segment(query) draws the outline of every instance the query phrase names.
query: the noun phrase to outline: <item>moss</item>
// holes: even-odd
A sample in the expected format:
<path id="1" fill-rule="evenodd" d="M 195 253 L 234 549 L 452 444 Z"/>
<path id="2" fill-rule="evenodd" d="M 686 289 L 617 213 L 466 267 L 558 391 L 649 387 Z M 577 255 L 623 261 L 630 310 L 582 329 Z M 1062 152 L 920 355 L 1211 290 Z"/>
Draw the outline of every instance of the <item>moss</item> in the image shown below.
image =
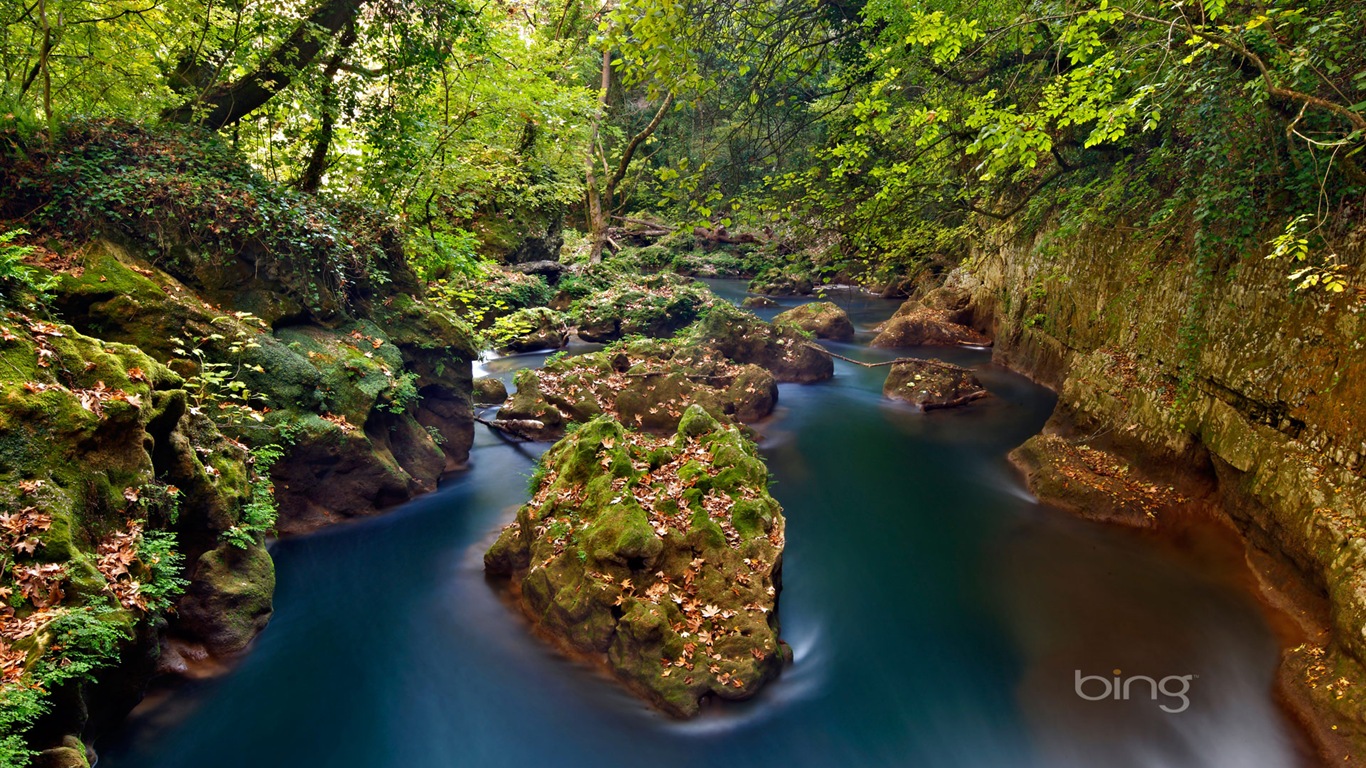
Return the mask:
<path id="1" fill-rule="evenodd" d="M 694 405 L 688 408 L 672 438 L 658 438 L 630 431 L 607 416 L 594 419 L 547 450 L 532 498 L 484 556 L 487 570 L 519 580 L 525 608 L 543 629 L 571 648 L 592 652 L 607 651 L 609 666 L 619 678 L 675 715 L 691 715 L 704 695 L 739 699 L 753 694 L 782 664 L 773 612 L 777 591 L 776 574 L 783 543 L 781 508 L 767 493 L 765 470 L 753 471 L 754 447 L 741 434 Z M 721 469 L 709 460 L 716 455 L 728 455 L 734 465 Z M 717 491 L 721 485 L 733 486 L 730 493 Z"/>

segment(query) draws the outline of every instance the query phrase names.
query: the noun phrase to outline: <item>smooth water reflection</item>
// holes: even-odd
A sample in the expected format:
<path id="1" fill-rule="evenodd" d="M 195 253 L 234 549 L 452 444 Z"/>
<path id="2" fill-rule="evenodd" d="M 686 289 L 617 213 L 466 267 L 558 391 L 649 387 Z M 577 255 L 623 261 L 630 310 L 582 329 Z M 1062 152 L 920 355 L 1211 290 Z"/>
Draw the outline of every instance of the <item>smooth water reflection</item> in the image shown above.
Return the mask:
<path id="1" fill-rule="evenodd" d="M 989 352 L 952 349 L 934 355 L 974 367 L 995 396 L 958 412 L 919 413 L 881 399 L 884 372 L 839 362 L 831 383 L 781 387 L 781 412 L 759 428 L 789 526 L 780 615 L 797 663 L 754 701 L 717 708 L 686 724 L 660 717 L 605 678 L 550 653 L 483 578 L 481 553 L 526 496 L 524 479 L 541 446 L 509 444 L 480 427 L 469 470 L 433 494 L 383 517 L 276 544 L 279 584 L 274 621 L 239 667 L 221 679 L 180 688 L 162 705 L 149 708 L 106 748 L 100 766 L 151 768 L 501 766 L 826 766 L 1065 767 L 1189 766 L 1270 768 L 1298 765 L 1290 734 L 1270 700 L 1277 647 L 1256 606 L 1221 574 L 1124 532 L 1087 524 L 1033 502 L 1004 456 L 1041 427 L 1053 405 L 1051 393 L 991 364 Z M 1194 674 L 1189 711 L 1166 715 L 1150 700 L 1086 702 L 1073 693 L 1074 671 L 1102 675 L 1115 668 L 1155 676 Z M 484 371 L 504 376 L 542 359 L 534 355 L 490 361 Z M 871 360 L 892 357 L 857 345 L 837 345 L 841 354 Z M 858 319 L 866 325 L 887 315 L 887 302 Z"/>

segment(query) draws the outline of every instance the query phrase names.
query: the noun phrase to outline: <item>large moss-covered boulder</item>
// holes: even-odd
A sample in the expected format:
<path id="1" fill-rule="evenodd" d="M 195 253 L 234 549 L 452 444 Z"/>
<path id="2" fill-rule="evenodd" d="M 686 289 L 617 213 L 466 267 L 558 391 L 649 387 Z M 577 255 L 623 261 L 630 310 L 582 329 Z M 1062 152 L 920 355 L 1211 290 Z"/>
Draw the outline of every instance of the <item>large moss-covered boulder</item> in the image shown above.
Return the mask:
<path id="1" fill-rule="evenodd" d="M 558 349 L 566 346 L 569 336 L 569 328 L 564 315 L 547 307 L 536 307 L 518 310 L 497 320 L 488 333 L 498 351 L 505 354 Z"/>
<path id="2" fill-rule="evenodd" d="M 930 410 L 962 406 L 989 394 L 971 370 L 937 360 L 924 360 L 908 359 L 899 361 L 892 365 L 883 388 L 884 395 L 891 399 L 908 402 L 924 410 Z"/>
<path id="3" fill-rule="evenodd" d="M 584 422 L 606 413 L 633 428 L 657 432 L 673 432 L 688 405 L 697 404 L 717 418 L 749 423 L 771 414 L 779 396 L 774 375 L 757 365 L 733 363 L 711 347 L 670 340 L 637 339 L 620 342 L 598 352 L 550 360 L 541 370 L 523 369 L 515 379 L 517 390 L 499 411 L 499 423 L 522 436 L 541 440 L 558 438 L 570 422 Z"/>
<path id="4" fill-rule="evenodd" d="M 753 364 L 767 369 L 781 382 L 808 383 L 832 378 L 834 371 L 833 361 L 829 354 L 810 342 L 802 332 L 790 327 L 766 323 L 753 314 L 726 304 L 718 304 L 688 332 L 695 343 L 710 345 L 734 362 Z"/>
<path id="5" fill-rule="evenodd" d="M 611 287 L 578 300 L 571 310 L 581 338 L 595 342 L 612 342 L 630 334 L 665 339 L 695 321 L 703 311 L 715 303 L 715 298 L 705 286 L 695 281 L 667 273 L 643 277 L 619 276 Z"/>
<path id="6" fill-rule="evenodd" d="M 897 314 L 883 325 L 878 336 L 871 343 L 872 347 L 889 348 L 924 346 L 979 346 L 992 344 L 990 339 L 972 328 L 955 322 L 953 314 L 946 310 L 916 306 Z"/>
<path id="7" fill-rule="evenodd" d="M 791 326 L 819 338 L 840 341 L 849 341 L 854 337 L 855 329 L 846 311 L 829 300 L 804 304 L 779 314 L 773 318 L 773 324 Z"/>
<path id="8" fill-rule="evenodd" d="M 741 699 L 752 696 L 781 670 L 786 653 L 778 638 L 777 604 L 785 526 L 780 506 L 767 492 L 767 471 L 753 444 L 734 427 L 721 424 L 696 405 L 689 407 L 671 439 L 630 431 L 609 416 L 592 420 L 552 447 L 543 457 L 533 497 L 485 555 L 486 570 L 516 580 L 524 609 L 542 631 L 569 651 L 603 656 L 612 674 L 673 716 L 694 716 L 704 698 Z"/>

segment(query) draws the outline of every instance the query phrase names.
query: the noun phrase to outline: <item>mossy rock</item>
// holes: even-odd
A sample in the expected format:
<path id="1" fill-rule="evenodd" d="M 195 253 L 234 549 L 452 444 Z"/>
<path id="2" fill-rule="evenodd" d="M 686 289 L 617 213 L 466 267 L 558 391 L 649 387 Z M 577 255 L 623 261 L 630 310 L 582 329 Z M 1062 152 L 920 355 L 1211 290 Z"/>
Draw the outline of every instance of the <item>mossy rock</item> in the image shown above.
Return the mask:
<path id="1" fill-rule="evenodd" d="M 778 302 L 766 296 L 755 295 L 746 297 L 741 301 L 741 306 L 748 309 L 765 308 L 776 308 L 781 306 Z"/>
<path id="2" fill-rule="evenodd" d="M 813 280 L 797 271 L 778 268 L 771 268 L 759 274 L 750 282 L 748 289 L 749 293 L 772 296 L 801 296 L 810 295 L 814 288 Z"/>
<path id="3" fill-rule="evenodd" d="M 898 361 L 891 367 L 883 387 L 884 396 L 913 404 L 923 410 L 931 410 L 963 406 L 989 394 L 971 370 L 933 359 L 927 360 L 910 359 Z"/>
<path id="4" fill-rule="evenodd" d="M 690 329 L 689 335 L 693 343 L 710 345 L 735 363 L 758 365 L 770 371 L 781 382 L 809 383 L 831 378 L 834 373 L 833 358 L 813 343 L 802 332 L 788 326 L 776 326 L 763 321 L 753 314 L 726 304 L 712 307 L 705 317 Z"/>
<path id="5" fill-rule="evenodd" d="M 486 405 L 500 404 L 509 397 L 506 386 L 499 378 L 487 376 L 473 379 L 473 400 L 475 404 Z"/>
<path id="6" fill-rule="evenodd" d="M 778 391 L 775 376 L 759 366 L 733 364 L 711 348 L 672 340 L 634 339 L 618 343 L 598 352 L 553 360 L 541 369 L 518 372 L 517 390 L 500 409 L 499 418 L 519 423 L 521 435 L 535 439 L 556 439 L 571 422 L 583 423 L 601 414 L 610 414 L 633 428 L 659 433 L 673 432 L 688 405 L 697 404 L 716 418 L 751 423 L 769 415 L 777 403 Z"/>
<path id="7" fill-rule="evenodd" d="M 917 307 L 903 312 L 899 309 L 898 314 L 883 324 L 877 337 L 871 342 L 871 346 L 882 348 L 896 348 L 922 346 L 990 346 L 991 339 L 971 328 L 954 322 L 954 314 L 946 310 Z"/>
<path id="8" fill-rule="evenodd" d="M 275 584 L 275 573 L 272 559 L 263 546 L 256 544 L 244 549 L 226 543 L 201 555 L 190 570 L 192 585 L 178 604 L 179 625 L 201 639 L 210 652 L 219 657 L 240 652 L 265 627 L 273 611 L 272 602 Z"/>
<path id="9" fill-rule="evenodd" d="M 570 309 L 581 337 L 592 342 L 611 342 L 627 336 L 644 336 L 654 338 L 667 338 L 697 320 L 716 300 L 708 289 L 700 283 L 671 274 L 665 273 L 642 277 L 635 275 L 617 275 L 609 287 L 579 300 Z"/>
<path id="10" fill-rule="evenodd" d="M 778 638 L 776 611 L 785 523 L 779 506 L 767 492 L 767 474 L 752 442 L 696 404 L 686 409 L 672 438 L 660 438 L 630 431 L 606 415 L 592 420 L 553 446 L 543 457 L 534 495 L 484 556 L 488 572 L 517 579 L 526 613 L 557 642 L 578 652 L 606 653 L 608 667 L 620 680 L 674 716 L 696 715 L 702 698 L 742 699 L 753 695 L 782 668 L 785 656 Z"/>
<path id="11" fill-rule="evenodd" d="M 518 310 L 497 320 L 488 332 L 497 350 L 505 354 L 558 349 L 566 346 L 569 336 L 569 329 L 564 315 L 545 307 L 537 307 Z"/>
<path id="12" fill-rule="evenodd" d="M 788 325 L 818 338 L 840 341 L 848 341 L 853 338 L 855 329 L 847 313 L 840 307 L 832 302 L 820 301 L 805 304 L 778 314 L 773 320 L 774 325 Z"/>

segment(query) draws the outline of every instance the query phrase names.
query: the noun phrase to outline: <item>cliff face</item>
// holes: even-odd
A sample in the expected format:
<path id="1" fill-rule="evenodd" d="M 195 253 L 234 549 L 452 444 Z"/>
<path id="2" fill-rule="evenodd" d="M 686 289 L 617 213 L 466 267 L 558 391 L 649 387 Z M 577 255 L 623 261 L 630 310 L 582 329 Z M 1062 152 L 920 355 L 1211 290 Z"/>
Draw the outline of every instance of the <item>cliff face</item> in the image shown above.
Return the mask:
<path id="1" fill-rule="evenodd" d="M 1366 382 L 1366 308 L 1357 294 L 1295 293 L 1288 278 L 1291 264 L 1247 253 L 1213 277 L 1196 265 L 1189 240 L 1148 241 L 1131 231 L 1083 231 L 1064 238 L 1047 233 L 998 237 L 974 253 L 970 268 L 950 280 L 971 293 L 974 323 L 995 329 L 997 360 L 1056 389 L 1061 394 L 1050 430 L 1083 436 L 1147 467 L 1151 475 L 1203 485 L 1248 540 L 1254 558 L 1266 553 L 1291 564 L 1312 588 L 1327 597 L 1331 615 L 1324 649 L 1310 643 L 1287 652 L 1284 675 L 1290 697 L 1299 692 L 1330 716 L 1332 728 L 1358 738 L 1364 734 L 1360 662 L 1366 659 Z M 1359 241 L 1345 261 L 1357 272 L 1365 255 Z"/>
<path id="2" fill-rule="evenodd" d="M 401 290 L 343 315 L 325 318 L 298 311 L 271 312 L 292 299 L 278 284 L 239 274 L 232 291 L 214 290 L 186 272 L 163 267 L 114 242 L 96 241 L 63 254 L 40 250 L 29 261 L 44 277 L 52 323 L 17 306 L 0 314 L 0 561 L 0 704 L 22 714 L 0 721 L 0 764 L 26 748 L 42 752 L 41 765 L 85 766 L 87 743 L 136 704 L 148 679 L 159 673 L 187 673 L 199 659 L 236 655 L 265 627 L 271 615 L 275 573 L 263 537 L 311 530 L 347 517 L 371 514 L 434 488 L 442 473 L 465 462 L 472 437 L 470 333 L 461 321 Z M 240 382 L 255 411 L 251 418 L 232 418 L 231 381 Z M 73 649 L 94 660 L 85 674 L 69 674 Z"/>

